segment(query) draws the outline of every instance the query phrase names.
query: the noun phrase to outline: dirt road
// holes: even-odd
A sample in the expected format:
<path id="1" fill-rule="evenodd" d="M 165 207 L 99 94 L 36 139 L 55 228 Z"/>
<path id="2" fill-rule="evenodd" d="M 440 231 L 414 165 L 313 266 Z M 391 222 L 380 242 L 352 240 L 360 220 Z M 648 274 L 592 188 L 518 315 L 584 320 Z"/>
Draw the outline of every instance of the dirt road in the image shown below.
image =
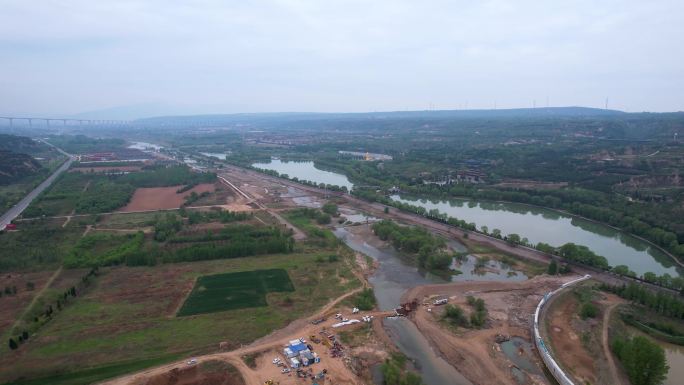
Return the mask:
<path id="1" fill-rule="evenodd" d="M 260 202 L 249 195 L 244 191 L 238 187 L 228 179 L 224 176 L 218 176 L 219 180 L 220 180 L 229 186 L 237 192 L 242 198 L 246 199 L 248 203 L 252 203 L 257 205 L 261 209 L 265 211 L 278 220 L 280 223 L 293 232 L 293 238 L 296 240 L 303 240 L 307 238 L 307 235 L 302 231 L 284 218 L 274 210 L 271 209 L 264 205 Z"/>
<path id="2" fill-rule="evenodd" d="M 51 276 L 45 284 L 41 289 L 41 290 L 34 295 L 31 301 L 26 307 L 20 316 L 16 320 L 10 329 L 12 331 L 18 326 L 21 321 L 28 313 L 39 299 L 61 273 L 64 267 L 60 266 Z"/>
<path id="3" fill-rule="evenodd" d="M 610 305 L 605 309 L 602 322 L 602 342 L 604 354 L 607 359 L 610 372 L 613 379 L 618 379 L 618 371 L 610 348 L 608 334 L 608 327 L 611 314 L 614 308 L 619 304 L 615 303 Z"/>

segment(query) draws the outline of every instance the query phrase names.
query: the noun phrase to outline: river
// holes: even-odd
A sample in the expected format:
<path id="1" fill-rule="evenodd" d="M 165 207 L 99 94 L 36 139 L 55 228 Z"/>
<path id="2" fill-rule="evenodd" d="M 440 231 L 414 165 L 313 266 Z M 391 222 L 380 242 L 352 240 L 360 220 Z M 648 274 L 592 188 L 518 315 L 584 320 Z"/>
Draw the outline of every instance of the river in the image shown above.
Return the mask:
<path id="1" fill-rule="evenodd" d="M 369 278 L 374 290 L 380 310 L 392 310 L 400 304 L 401 297 L 408 289 L 422 285 L 449 282 L 443 278 L 428 273 L 419 269 L 400 255 L 391 247 L 378 248 L 365 241 L 362 235 L 356 234 L 343 227 L 339 227 L 334 230 L 334 234 L 353 250 L 369 256 L 378 262 L 378 267 Z M 428 342 L 412 322 L 403 317 L 384 319 L 383 324 L 389 336 L 403 353 L 412 360 L 421 373 L 425 385 L 440 385 L 445 384 L 464 385 L 472 384 L 451 365 L 434 352 Z M 499 280 L 518 281 L 528 278 L 520 272 L 509 274 L 511 270 L 495 261 L 490 261 L 489 272 L 477 275 L 474 271 L 474 257 L 469 255 L 466 261 L 458 264 L 458 268 L 462 270 L 464 274 L 452 275 L 451 281 Z M 455 241 L 449 241 L 448 246 L 455 251 L 466 251 L 465 246 Z"/>
<path id="2" fill-rule="evenodd" d="M 639 275 L 649 271 L 661 275 L 667 273 L 673 276 L 684 275 L 684 269 L 680 268 L 669 256 L 649 243 L 628 234 L 605 225 L 547 209 L 521 204 L 478 201 L 460 199 L 435 201 L 395 195 L 391 199 L 402 202 L 424 207 L 428 210 L 437 209 L 441 212 L 468 222 L 474 222 L 478 227 L 487 226 L 490 232 L 495 228 L 501 230 L 504 235 L 516 233 L 534 243 L 543 242 L 557 247 L 569 242 L 589 247 L 592 251 L 605 257 L 611 266 L 626 265 Z M 317 169 L 312 161 L 298 162 L 274 159 L 267 163 L 254 163 L 254 167 L 271 170 L 293 177 L 314 182 L 344 186 L 350 189 L 354 186 L 344 174 Z"/>
<path id="3" fill-rule="evenodd" d="M 379 249 L 365 242 L 361 236 L 349 232 L 346 228 L 341 227 L 334 230 L 335 235 L 342 240 L 352 249 L 369 256 L 379 262 L 379 266 L 369 280 L 373 286 L 378 305 L 381 310 L 392 310 L 399 305 L 402 294 L 410 288 L 420 285 L 447 282 L 437 277 L 421 274 L 417 268 L 407 263 L 403 262 L 393 249 Z M 402 317 L 383 320 L 383 324 L 388 334 L 403 353 L 412 360 L 419 370 L 426 385 L 441 385 L 445 384 L 462 385 L 472 385 L 465 377 L 434 352 L 425 338 L 411 321 Z"/>
<path id="4" fill-rule="evenodd" d="M 515 233 L 528 238 L 531 243 L 543 242 L 557 247 L 569 242 L 586 246 L 596 253 L 605 257 L 611 266 L 626 265 L 639 275 L 649 271 L 660 275 L 667 273 L 673 276 L 681 275 L 681 268 L 677 268 L 673 260 L 659 249 L 633 236 L 605 225 L 561 213 L 557 211 L 513 203 L 483 202 L 459 199 L 431 201 L 432 200 L 410 198 L 393 195 L 391 199 L 401 202 L 423 207 L 427 210 L 436 209 L 452 217 L 475 223 L 480 229 L 486 225 L 490 232 L 494 229 L 500 229 L 503 235 Z"/>

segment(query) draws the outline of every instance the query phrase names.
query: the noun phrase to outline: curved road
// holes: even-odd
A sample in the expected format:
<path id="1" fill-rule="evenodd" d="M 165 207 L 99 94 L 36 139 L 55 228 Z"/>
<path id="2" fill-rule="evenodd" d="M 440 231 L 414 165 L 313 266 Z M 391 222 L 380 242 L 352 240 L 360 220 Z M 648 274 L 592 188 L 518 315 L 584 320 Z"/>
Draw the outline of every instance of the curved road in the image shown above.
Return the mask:
<path id="1" fill-rule="evenodd" d="M 0 217 L 0 231 L 4 230 L 8 224 L 18 216 L 29 206 L 32 201 L 51 185 L 60 174 L 69 168 L 72 163 L 75 159 L 74 156 L 65 152 L 59 148 L 47 142 L 43 141 L 44 143 L 53 147 L 63 154 L 67 156 L 67 159 L 57 170 L 30 192 L 20 201 L 11 208 Z"/>

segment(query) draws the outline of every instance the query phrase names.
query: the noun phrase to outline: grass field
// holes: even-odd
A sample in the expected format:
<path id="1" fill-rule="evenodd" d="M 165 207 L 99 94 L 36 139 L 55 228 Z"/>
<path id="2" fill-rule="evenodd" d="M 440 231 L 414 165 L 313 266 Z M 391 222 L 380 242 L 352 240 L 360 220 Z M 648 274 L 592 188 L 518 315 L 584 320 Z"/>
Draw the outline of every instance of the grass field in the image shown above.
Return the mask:
<path id="1" fill-rule="evenodd" d="M 330 301 L 360 284 L 351 271 L 348 256 L 331 262 L 326 258 L 336 250 L 325 249 L 314 252 L 269 255 L 232 259 L 158 265 L 153 267 L 129 267 L 123 266 L 101 269 L 101 276 L 97 278 L 87 292 L 68 305 L 17 351 L 11 351 L 5 346 L 0 351 L 0 384 L 22 378 L 26 380 L 58 375 L 59 381 L 35 382 L 23 382 L 19 384 L 47 383 L 72 384 L 87 383 L 91 375 L 108 377 L 140 367 L 118 367 L 115 363 L 152 360 L 162 356 L 187 356 L 216 350 L 219 343 L 225 341 L 233 348 L 252 341 L 315 311 Z M 270 292 L 265 295 L 267 306 L 229 310 L 183 317 L 174 317 L 199 277 L 256 270 L 280 269 L 287 272 L 294 290 L 289 292 Z M 84 368 L 101 368 L 90 372 L 83 372 Z"/>
<path id="2" fill-rule="evenodd" d="M 50 268 L 56 268 L 70 251 L 72 247 L 80 237 L 83 231 L 82 229 L 69 227 L 65 228 L 60 227 L 63 220 L 48 221 L 20 222 L 18 226 L 19 231 L 0 234 L 0 272 L 27 270 L 40 270 Z"/>
<path id="3" fill-rule="evenodd" d="M 87 385 L 107 379 L 153 366 L 162 364 L 176 360 L 182 357 L 182 354 L 174 353 L 143 360 L 137 360 L 121 362 L 109 365 L 105 365 L 76 371 L 72 372 L 33 379 L 25 380 L 20 380 L 7 383 L 7 385 L 43 385 L 47 384 L 54 385 Z"/>
<path id="4" fill-rule="evenodd" d="M 221 274 L 199 277 L 192 292 L 178 313 L 178 316 L 184 316 L 254 307 L 267 306 L 266 294 L 270 292 L 290 292 L 295 290 L 286 271 L 282 269 L 270 269 Z"/>

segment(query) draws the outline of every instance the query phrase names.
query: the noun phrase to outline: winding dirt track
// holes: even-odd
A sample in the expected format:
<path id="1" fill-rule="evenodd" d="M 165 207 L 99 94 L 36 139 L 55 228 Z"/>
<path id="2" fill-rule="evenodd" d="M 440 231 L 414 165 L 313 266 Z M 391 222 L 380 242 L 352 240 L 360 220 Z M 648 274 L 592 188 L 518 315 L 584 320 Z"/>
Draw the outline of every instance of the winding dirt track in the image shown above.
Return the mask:
<path id="1" fill-rule="evenodd" d="M 614 359 L 611 352 L 609 347 L 608 334 L 608 325 L 610 318 L 611 314 L 614 309 L 618 304 L 616 303 L 610 305 L 606 308 L 603 316 L 602 325 L 602 342 L 604 353 L 607 359 L 612 378 L 615 379 L 619 378 L 617 368 L 615 364 Z"/>
<path id="2" fill-rule="evenodd" d="M 30 303 L 26 306 L 24 310 L 21 314 L 16 320 L 12 326 L 9 330 L 14 330 L 18 326 L 22 319 L 24 319 L 29 312 L 33 307 L 38 300 L 44 293 L 52 284 L 55 280 L 61 273 L 64 267 L 60 266 L 51 276 L 39 292 L 34 295 Z"/>
<path id="3" fill-rule="evenodd" d="M 608 330 L 610 319 L 615 308 L 623 302 L 620 298 L 618 302 L 612 303 L 605 309 L 602 322 L 602 339 L 603 351 L 606 358 L 609 370 L 612 378 L 615 383 L 629 383 L 622 372 L 618 368 L 610 348 Z"/>

